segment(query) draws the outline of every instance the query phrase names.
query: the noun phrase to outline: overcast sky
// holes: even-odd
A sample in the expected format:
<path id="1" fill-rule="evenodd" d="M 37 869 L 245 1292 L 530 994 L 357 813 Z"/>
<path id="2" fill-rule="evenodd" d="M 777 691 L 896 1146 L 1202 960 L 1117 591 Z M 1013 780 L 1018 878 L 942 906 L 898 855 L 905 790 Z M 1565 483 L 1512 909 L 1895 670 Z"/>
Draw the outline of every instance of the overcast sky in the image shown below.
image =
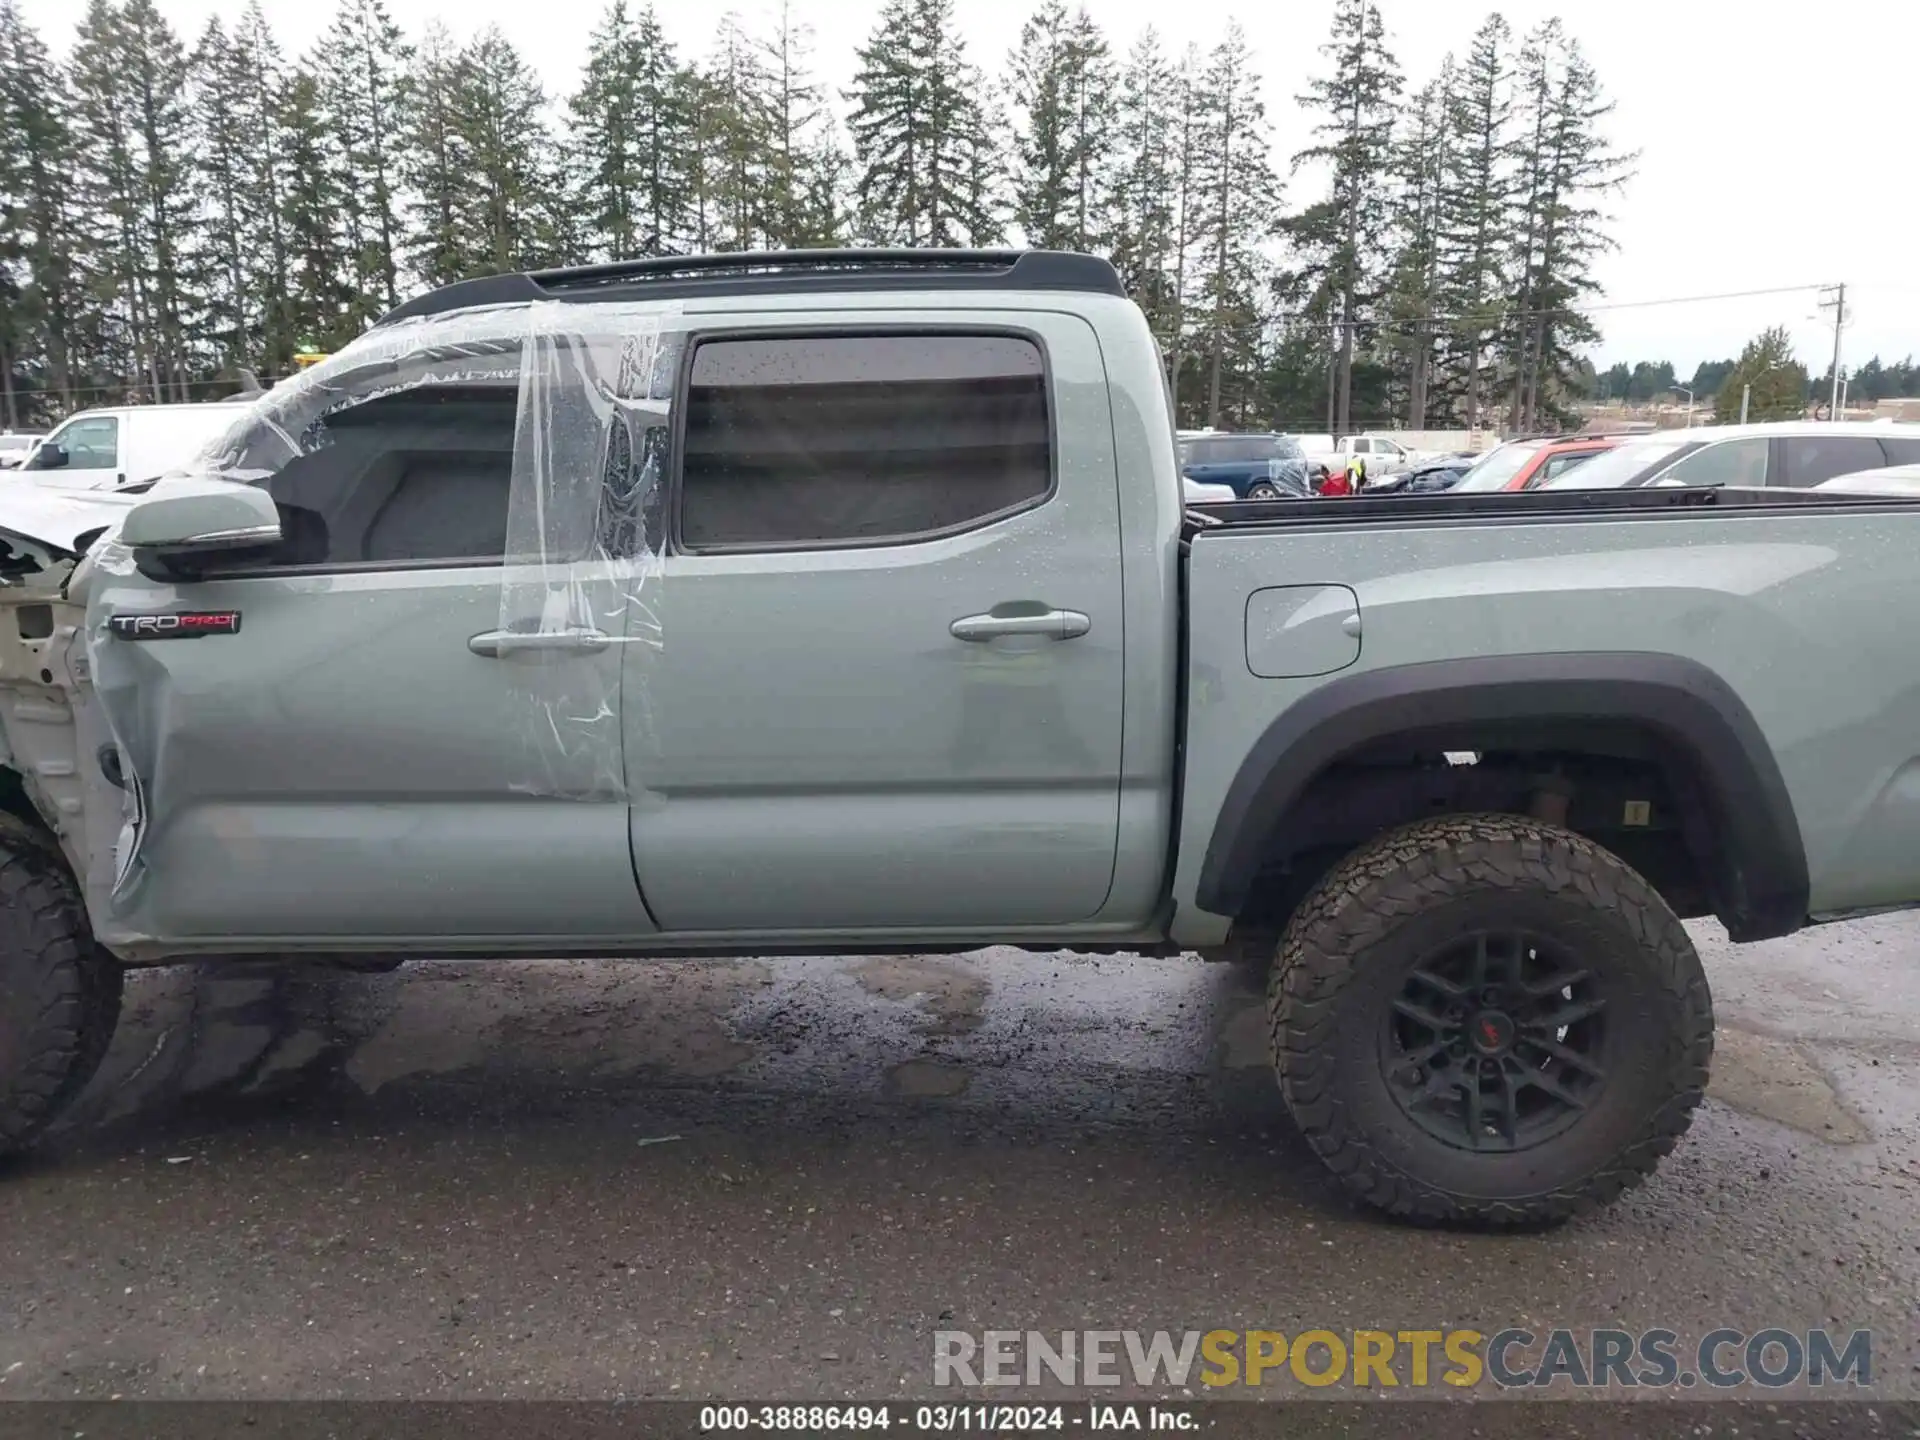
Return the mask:
<path id="1" fill-rule="evenodd" d="M 1685 376 L 1699 360 L 1735 355 L 1743 341 L 1770 324 L 1788 325 L 1810 369 L 1824 371 L 1833 339 L 1810 291 L 1688 304 L 1650 302 L 1846 281 L 1853 318 L 1845 343 L 1846 363 L 1920 353 L 1920 68 L 1920 5 L 1913 0 L 1855 0 L 1833 11 L 1818 5 L 1769 7 L 1733 0 L 1616 0 L 1603 5 L 1511 0 L 1500 8 L 1518 32 L 1557 12 L 1586 48 L 1617 107 L 1611 131 L 1620 149 L 1640 152 L 1637 173 L 1614 203 L 1617 250 L 1599 268 L 1605 287 L 1600 360 L 1671 359 Z M 1236 15 L 1256 48 L 1279 155 L 1302 146 L 1306 125 L 1293 98 L 1319 59 L 1333 0 L 1192 0 L 1172 7 L 1155 0 L 1087 0 L 1119 53 L 1151 21 L 1175 50 L 1191 40 L 1207 47 Z M 496 22 L 538 69 L 556 97 L 570 91 L 604 0 L 387 0 L 393 17 L 412 34 L 437 15 L 460 38 Z M 1414 85 L 1429 77 L 1449 50 L 1461 52 L 1489 7 L 1460 0 L 1380 0 L 1393 47 Z M 815 31 L 817 70 L 838 89 L 848 83 L 855 48 L 871 30 L 883 0 L 792 0 Z M 959 0 L 963 28 L 974 62 L 999 69 L 1033 0 Z M 262 0 L 287 54 L 298 55 L 315 42 L 333 15 L 331 0 Z M 703 51 L 728 0 L 654 0 L 663 25 L 684 54 Z M 82 0 L 24 0 L 23 11 L 57 49 L 67 48 Z M 210 15 L 237 16 L 245 0 L 157 0 L 189 44 Z M 741 0 L 733 7 L 750 23 L 765 10 L 765 0 Z"/>

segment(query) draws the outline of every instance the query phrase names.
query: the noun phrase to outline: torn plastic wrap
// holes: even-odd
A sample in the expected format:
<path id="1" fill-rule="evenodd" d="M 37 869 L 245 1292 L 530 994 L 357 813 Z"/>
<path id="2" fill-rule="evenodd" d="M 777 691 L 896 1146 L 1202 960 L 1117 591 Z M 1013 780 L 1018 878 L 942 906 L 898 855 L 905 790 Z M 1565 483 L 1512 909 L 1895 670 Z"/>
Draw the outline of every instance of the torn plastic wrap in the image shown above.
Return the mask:
<path id="1" fill-rule="evenodd" d="M 513 424 L 496 629 L 473 637 L 472 647 L 494 658 L 511 730 L 499 738 L 506 788 L 529 795 L 617 803 L 644 791 L 650 705 L 645 666 L 624 663 L 635 645 L 656 650 L 662 643 L 660 588 L 663 541 L 661 490 L 672 385 L 682 338 L 676 306 L 539 302 L 403 321 L 374 331 L 267 395 L 206 451 L 192 470 L 239 483 L 269 485 L 291 462 L 335 444 L 353 408 L 405 392 L 435 389 L 511 397 Z M 106 640 L 104 608 L 92 607 L 87 649 L 127 782 L 114 890 L 128 882 L 146 825 L 171 807 L 160 742 L 170 725 L 164 658 Z M 324 577 L 357 567 L 330 554 L 328 535 L 340 528 L 325 504 L 350 509 L 352 491 L 307 510 L 280 495 L 283 537 L 269 563 L 282 575 Z M 107 586 L 136 580 L 131 553 L 111 542 L 95 550 L 91 563 Z M 187 589 L 145 593 L 156 604 L 187 601 Z"/>
<path id="2" fill-rule="evenodd" d="M 515 651 L 517 681 L 524 689 L 522 740 L 528 760 L 527 789 L 549 795 L 575 794 L 584 776 L 591 782 L 587 797 L 628 796 L 645 789 L 646 740 L 654 735 L 645 665 L 623 663 L 625 645 L 661 646 L 662 481 L 677 344 L 677 312 L 657 306 L 577 305 L 543 301 L 530 306 L 522 361 L 500 616 L 501 644 Z"/>

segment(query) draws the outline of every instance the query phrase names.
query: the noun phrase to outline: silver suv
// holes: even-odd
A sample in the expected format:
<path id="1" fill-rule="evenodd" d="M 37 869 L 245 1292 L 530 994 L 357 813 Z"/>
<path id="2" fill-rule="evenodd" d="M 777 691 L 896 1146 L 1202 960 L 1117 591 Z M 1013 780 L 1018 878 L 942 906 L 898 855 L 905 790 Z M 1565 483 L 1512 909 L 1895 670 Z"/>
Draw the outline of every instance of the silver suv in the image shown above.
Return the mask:
<path id="1" fill-rule="evenodd" d="M 1651 485 L 1742 488 L 1787 487 L 1807 490 L 1837 476 L 1920 461 L 1920 426 L 1871 423 L 1777 422 L 1661 432 L 1632 439 L 1540 487 L 1545 490 L 1632 488 Z"/>

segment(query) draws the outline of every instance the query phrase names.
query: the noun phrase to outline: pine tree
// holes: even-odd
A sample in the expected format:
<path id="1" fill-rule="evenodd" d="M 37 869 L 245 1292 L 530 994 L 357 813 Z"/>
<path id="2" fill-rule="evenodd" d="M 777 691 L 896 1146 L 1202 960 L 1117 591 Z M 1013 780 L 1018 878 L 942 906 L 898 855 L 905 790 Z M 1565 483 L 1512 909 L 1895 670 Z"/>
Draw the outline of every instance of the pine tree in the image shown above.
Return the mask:
<path id="1" fill-rule="evenodd" d="M 1503 324 L 1499 344 L 1511 376 L 1507 426 L 1516 432 L 1521 425 L 1526 387 L 1526 353 L 1533 337 L 1534 306 L 1540 299 L 1534 292 L 1548 198 L 1556 55 L 1560 22 L 1551 19 L 1522 38 L 1514 71 L 1514 134 L 1509 151 L 1513 171 L 1512 214 L 1507 231 L 1508 254 L 1503 268 L 1516 284 L 1513 308 Z"/>
<path id="2" fill-rule="evenodd" d="M 633 15 L 626 0 L 612 0 L 591 40 L 582 86 L 568 102 L 571 121 L 567 162 L 586 227 L 589 252 L 597 259 L 613 260 L 672 253 L 693 233 L 694 135 L 678 62 L 649 4 Z"/>
<path id="3" fill-rule="evenodd" d="M 1297 159 L 1327 176 L 1327 191 L 1287 225 L 1290 269 L 1275 267 L 1279 194 L 1250 56 L 1240 32 L 1173 65 L 1149 31 L 1117 67 L 1081 0 L 1035 0 L 1001 90 L 967 62 L 951 0 L 885 0 L 848 92 L 851 161 L 809 69 L 807 32 L 786 0 L 758 35 L 722 16 L 700 66 L 680 64 L 645 0 L 607 0 L 559 146 L 531 71 L 496 30 L 459 49 L 434 25 L 410 49 L 382 0 L 337 0 L 330 30 L 303 69 L 288 70 L 257 0 L 230 27 L 209 24 L 189 61 L 149 0 L 87 0 L 72 60 L 55 66 L 9 0 L 0 0 L 0 419 L 114 393 L 174 399 L 241 365 L 284 375 L 297 344 L 335 345 L 411 287 L 507 268 L 715 248 L 844 244 L 995 245 L 1012 226 L 1027 242 L 1110 253 L 1162 346 L 1181 417 L 1189 423 L 1308 413 L 1318 383 L 1335 429 L 1391 404 L 1417 425 L 1449 418 L 1537 427 L 1601 381 L 1583 359 L 1596 258 L 1608 247 L 1606 203 L 1631 164 L 1606 144 L 1607 102 L 1591 65 L 1557 21 L 1534 28 L 1517 48 L 1499 16 L 1487 19 L 1462 67 L 1445 66 L 1388 131 L 1398 85 L 1375 0 L 1340 0 L 1324 73 L 1303 100 L 1318 112 L 1314 144 Z M 1859 392 L 1920 385 L 1913 370 L 1865 371 Z"/>
<path id="4" fill-rule="evenodd" d="M 966 246 L 992 248 L 1006 244 L 1009 207 L 1007 157 L 1013 144 L 1005 95 L 996 83 L 979 76 L 978 89 L 969 96 L 970 112 L 964 117 L 957 134 L 960 205 L 956 214 Z"/>
<path id="5" fill-rule="evenodd" d="M 457 209 L 464 233 L 460 253 L 465 274 L 496 273 L 543 265 L 553 259 L 556 248 L 552 217 L 546 209 L 555 173 L 550 137 L 544 123 L 545 98 L 535 74 L 497 25 L 490 25 L 462 51 L 454 68 L 451 100 L 454 152 L 459 164 L 463 191 Z"/>
<path id="6" fill-rule="evenodd" d="M 315 54 L 325 112 L 342 156 L 345 178 L 343 223 L 350 237 L 356 295 L 351 308 L 364 321 L 399 303 L 401 218 L 398 194 L 398 146 L 407 99 L 406 84 L 411 52 L 382 0 L 343 0 L 332 26 Z"/>
<path id="7" fill-rule="evenodd" d="M 19 155 L 0 138 L 0 426 L 16 427 L 20 410 L 19 390 L 24 381 L 21 352 L 33 342 L 25 314 L 20 269 L 24 251 L 18 231 L 7 222 L 18 208 L 18 197 L 22 187 Z M 0 119 L 7 118 L 6 111 L 0 108 Z"/>
<path id="8" fill-rule="evenodd" d="M 1112 258 L 1129 292 L 1140 305 L 1163 348 L 1171 350 L 1179 329 L 1174 258 L 1179 195 L 1177 179 L 1181 92 L 1178 75 L 1165 56 L 1156 32 L 1149 26 L 1138 38 L 1123 69 L 1115 110 L 1116 150 Z"/>
<path id="9" fill-rule="evenodd" d="M 151 246 L 148 274 L 155 326 L 160 393 L 184 401 L 191 398 L 185 318 L 196 303 L 184 286 L 184 256 L 192 243 L 191 126 L 186 106 L 188 62 L 179 40 L 151 0 L 127 0 L 122 13 L 127 50 L 134 62 L 121 76 L 131 93 L 133 130 L 140 159 L 140 197 L 146 240 Z"/>
<path id="10" fill-rule="evenodd" d="M 646 254 L 669 254 L 690 247 L 696 224 L 694 194 L 699 164 L 695 146 L 695 118 L 688 101 L 688 71 L 680 67 L 650 7 L 639 18 L 636 44 L 629 63 L 635 103 L 641 118 L 639 207 L 636 213 L 640 250 Z"/>
<path id="11" fill-rule="evenodd" d="M 459 102 L 461 60 L 448 31 L 436 21 L 429 23 L 416 50 L 409 80 L 409 100 L 400 162 L 401 176 L 410 199 L 405 208 L 411 237 L 406 249 L 410 263 L 429 287 L 443 285 L 464 277 L 471 267 L 470 236 L 466 230 L 467 182 L 460 132 Z"/>
<path id="12" fill-rule="evenodd" d="M 155 400 L 187 398 L 186 314 L 190 303 L 181 283 L 191 217 L 186 57 L 178 40 L 150 0 L 88 0 L 69 67 L 75 107 L 77 185 L 97 223 L 92 249 L 100 261 L 90 277 L 97 298 L 110 312 L 118 308 L 125 335 L 123 357 Z"/>
<path id="13" fill-rule="evenodd" d="M 19 426 L 23 405 L 21 393 L 25 381 L 22 350 L 32 344 L 32 335 L 26 322 L 22 288 L 12 260 L 12 245 L 0 245 L 0 425 L 10 429 Z M 0 175 L 0 200 L 5 198 L 6 179 Z"/>
<path id="14" fill-rule="evenodd" d="M 691 229 L 688 236 L 688 247 L 697 254 L 715 250 L 715 234 L 718 228 L 715 188 L 719 168 L 716 156 L 721 126 L 716 113 L 725 103 L 710 77 L 698 65 L 682 71 L 675 79 L 675 105 L 689 120 L 688 168 Z"/>
<path id="15" fill-rule="evenodd" d="M 841 191 L 846 161 L 835 138 L 833 120 L 809 68 L 811 31 L 794 18 L 790 0 L 781 0 L 774 30 L 761 46 L 761 65 L 767 77 L 767 165 L 764 219 L 769 245 L 782 249 L 833 247 L 842 239 Z"/>
<path id="16" fill-rule="evenodd" d="M 196 180 L 202 197 L 201 242 L 197 277 L 206 299 L 202 339 L 232 369 L 254 364 L 254 304 L 247 272 L 258 241 L 251 229 L 247 200 L 253 139 L 231 101 L 231 86 L 240 68 L 239 56 L 219 17 L 210 17 L 192 57 L 191 95 L 195 129 Z"/>
<path id="17" fill-rule="evenodd" d="M 302 67 L 287 76 L 277 119 L 280 141 L 289 178 L 283 206 L 290 262 L 287 315 L 294 345 L 330 350 L 350 340 L 362 328 L 354 311 L 353 269 L 342 218 L 347 188 L 317 76 Z"/>
<path id="18" fill-rule="evenodd" d="M 1208 426 L 1220 427 L 1230 399 L 1243 416 L 1256 390 L 1261 331 L 1261 299 L 1267 267 L 1263 251 L 1273 233 L 1280 186 L 1272 168 L 1260 82 L 1243 32 L 1237 23 L 1230 23 L 1222 41 L 1214 48 L 1199 86 L 1199 129 L 1195 171 L 1200 300 L 1205 311 L 1207 376 L 1206 414 Z"/>
<path id="19" fill-rule="evenodd" d="M 714 47 L 700 85 L 700 145 L 705 171 L 701 188 L 708 210 L 703 249 L 744 250 L 763 244 L 768 228 L 766 214 L 773 135 L 771 82 L 762 62 L 762 49 L 749 40 L 736 15 L 729 13 L 720 20 Z"/>
<path id="20" fill-rule="evenodd" d="M 989 208 L 999 180 L 984 112 L 976 97 L 982 88 L 978 74 L 967 61 L 954 22 L 954 0 L 887 0 L 872 36 L 858 51 L 858 69 L 847 97 L 854 107 L 849 120 L 857 164 L 854 188 L 864 235 L 874 243 L 937 246 L 965 244 L 973 237 L 997 232 L 999 224 Z"/>
<path id="21" fill-rule="evenodd" d="M 250 311 L 259 326 L 258 358 L 267 375 L 284 375 L 290 371 L 296 345 L 290 314 L 289 249 L 286 220 L 287 195 L 293 178 L 284 150 L 282 115 L 287 74 L 281 54 L 258 0 L 250 0 L 232 37 L 229 75 L 223 86 L 230 121 L 247 142 L 240 201 L 249 244 L 244 264 Z"/>
<path id="22" fill-rule="evenodd" d="M 568 101 L 569 119 L 566 161 L 570 190 L 585 216 L 593 258 L 602 261 L 624 260 L 637 255 L 635 212 L 640 167 L 638 145 L 641 123 L 630 64 L 637 41 L 636 27 L 625 0 L 612 0 L 590 37 L 582 83 Z"/>
<path id="23" fill-rule="evenodd" d="M 1434 344 L 1434 317 L 1439 306 L 1438 283 L 1439 224 L 1442 189 L 1451 159 L 1452 136 L 1447 122 L 1455 78 L 1451 56 L 1444 59 L 1438 76 L 1417 94 L 1408 110 L 1405 127 L 1395 143 L 1389 168 L 1393 211 L 1398 225 L 1387 289 L 1388 350 L 1406 375 L 1406 415 L 1410 429 L 1426 429 L 1430 405 L 1430 383 Z"/>
<path id="24" fill-rule="evenodd" d="M 1599 333 L 1577 305 L 1596 290 L 1590 262 L 1608 246 L 1599 199 L 1623 182 L 1633 158 L 1613 152 L 1600 128 L 1613 107 L 1602 96 L 1598 79 L 1580 48 L 1554 20 L 1529 35 L 1521 66 L 1525 116 L 1517 149 L 1523 217 L 1511 229 L 1518 238 L 1508 269 L 1518 282 L 1519 316 L 1510 346 L 1514 380 L 1509 423 L 1526 430 L 1564 413 L 1558 398 L 1570 392 L 1578 348 L 1596 342 Z"/>
<path id="25" fill-rule="evenodd" d="M 5 190 L 0 196 L 0 227 L 10 288 L 3 358 L 8 387 L 6 424 L 19 424 L 29 416 L 28 397 L 14 393 L 15 375 L 24 378 L 41 368 L 41 383 L 61 410 L 75 405 L 76 354 L 83 305 L 77 269 L 75 199 L 70 178 L 75 163 L 65 76 L 53 64 L 44 42 L 22 19 L 13 0 L 0 0 L 0 155 L 4 155 Z"/>
<path id="26" fill-rule="evenodd" d="M 131 396 L 142 383 L 157 391 L 157 374 L 151 363 L 152 336 L 144 288 L 136 288 L 135 268 L 142 249 L 137 167 L 128 108 L 118 87 L 102 87 L 97 78 L 112 72 L 124 43 L 118 10 L 110 0 L 90 0 L 65 69 L 73 137 L 70 189 L 76 201 L 75 279 L 83 291 L 92 331 L 84 344 L 90 361 L 87 379 Z"/>
<path id="27" fill-rule="evenodd" d="M 1319 116 L 1314 128 L 1316 143 L 1294 156 L 1294 168 L 1317 164 L 1330 170 L 1329 192 L 1287 223 L 1288 232 L 1317 293 L 1311 308 L 1329 325 L 1333 363 L 1329 389 L 1328 428 L 1339 436 L 1350 429 L 1354 357 L 1359 328 L 1376 295 L 1385 259 L 1386 190 L 1396 100 L 1403 86 L 1397 64 L 1387 49 L 1381 15 L 1371 0 L 1337 0 L 1331 37 L 1321 49 L 1323 77 L 1311 81 L 1298 103 Z"/>
<path id="28" fill-rule="evenodd" d="M 1180 381 L 1192 342 L 1191 317 L 1194 309 L 1192 252 L 1200 237 L 1203 140 L 1206 120 L 1200 94 L 1201 63 L 1197 46 L 1187 45 L 1175 74 L 1175 116 L 1173 142 L 1175 235 L 1173 249 L 1173 275 L 1169 293 L 1171 307 L 1168 362 L 1169 386 L 1178 410 L 1185 406 Z"/>
<path id="29" fill-rule="evenodd" d="M 1794 359 L 1790 337 L 1784 327 L 1773 327 L 1749 342 L 1723 383 L 1715 401 L 1715 418 L 1718 423 L 1736 423 L 1742 416 L 1743 391 L 1747 392 L 1747 418 L 1754 423 L 1802 418 L 1808 397 L 1808 376 L 1804 366 Z"/>
<path id="30" fill-rule="evenodd" d="M 1020 43 L 1009 62 L 1011 96 L 1018 119 L 1015 137 L 1014 217 L 1032 246 L 1087 251 L 1101 248 L 1109 238 L 1115 114 L 1115 77 L 1106 41 L 1084 8 L 1070 14 L 1063 0 L 1045 0 L 1023 28 Z"/>
<path id="31" fill-rule="evenodd" d="M 1466 428 L 1476 430 L 1486 421 L 1488 351 L 1499 327 L 1506 290 L 1505 239 L 1513 187 L 1508 160 L 1513 100 L 1507 48 L 1511 33 L 1504 19 L 1495 13 L 1478 29 L 1449 106 L 1447 125 L 1453 141 L 1442 186 L 1439 226 L 1439 287 L 1447 305 L 1449 361 L 1461 374 Z"/>

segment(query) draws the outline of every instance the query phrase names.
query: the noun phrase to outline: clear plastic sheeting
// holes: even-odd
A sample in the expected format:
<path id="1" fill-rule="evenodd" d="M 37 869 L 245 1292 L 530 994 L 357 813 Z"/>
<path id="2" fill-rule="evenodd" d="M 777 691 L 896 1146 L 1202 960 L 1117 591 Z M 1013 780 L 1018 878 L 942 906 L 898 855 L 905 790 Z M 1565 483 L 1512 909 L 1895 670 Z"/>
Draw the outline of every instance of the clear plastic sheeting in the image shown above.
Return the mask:
<path id="1" fill-rule="evenodd" d="M 498 566 L 498 626 L 471 636 L 468 648 L 495 662 L 519 733 L 500 741 L 521 746 L 511 788 L 535 795 L 605 801 L 644 791 L 645 739 L 653 733 L 644 667 L 623 664 L 630 645 L 661 646 L 662 480 L 671 394 L 682 340 L 678 305 L 536 302 L 406 320 L 377 329 L 270 393 L 203 453 L 195 472 L 271 489 L 281 514 L 282 540 L 265 562 L 278 573 L 339 574 L 388 568 Z M 130 734 L 121 738 L 138 787 L 147 748 Z"/>
<path id="2" fill-rule="evenodd" d="M 514 306 L 404 321 L 368 333 L 333 356 L 274 389 L 207 447 L 193 468 L 196 472 L 246 483 L 267 482 L 295 460 L 333 443 L 331 420 L 341 412 L 401 392 L 429 387 L 515 385 L 528 332 L 528 306 Z"/>
<path id="3" fill-rule="evenodd" d="M 624 644 L 661 645 L 662 474 L 667 450 L 669 410 L 679 346 L 666 326 L 673 313 L 656 306 L 578 305 L 544 301 L 528 307 L 507 521 L 507 556 L 501 591 L 499 644 L 514 654 L 509 667 L 524 683 L 528 787 L 542 794 L 574 794 L 585 776 L 592 795 L 625 795 L 644 786 L 644 754 L 628 754 L 626 736 L 653 736 L 644 666 L 626 666 L 620 657 Z M 624 701 L 633 713 L 621 721 L 622 673 L 631 678 Z"/>

